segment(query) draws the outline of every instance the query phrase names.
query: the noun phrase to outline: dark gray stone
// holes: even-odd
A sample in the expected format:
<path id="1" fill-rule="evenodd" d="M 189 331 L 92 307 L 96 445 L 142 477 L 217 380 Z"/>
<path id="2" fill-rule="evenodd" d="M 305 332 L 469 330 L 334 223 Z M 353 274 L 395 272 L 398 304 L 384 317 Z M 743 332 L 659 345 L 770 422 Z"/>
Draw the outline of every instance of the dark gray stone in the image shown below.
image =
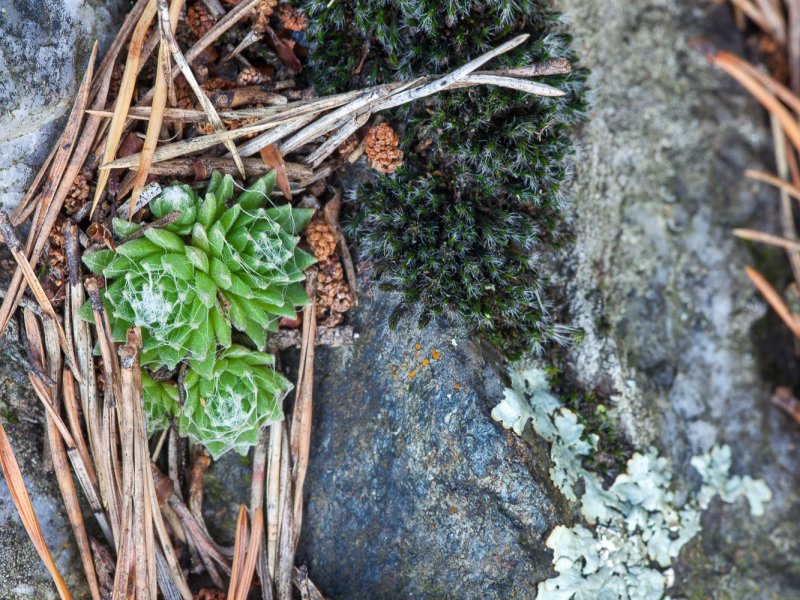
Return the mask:
<path id="1" fill-rule="evenodd" d="M 306 484 L 306 507 L 300 546 L 301 560 L 308 564 L 311 577 L 332 598 L 472 598 L 493 599 L 530 598 L 534 585 L 548 574 L 550 562 L 543 541 L 553 526 L 565 519 L 558 496 L 551 489 L 542 456 L 491 420 L 489 412 L 504 388 L 499 375 L 463 331 L 432 326 L 420 331 L 411 322 L 402 322 L 393 334 L 385 326 L 395 298 L 382 292 L 367 300 L 354 314 L 354 325 L 361 336 L 349 350 L 320 350 L 316 357 L 315 406 L 311 461 Z"/>

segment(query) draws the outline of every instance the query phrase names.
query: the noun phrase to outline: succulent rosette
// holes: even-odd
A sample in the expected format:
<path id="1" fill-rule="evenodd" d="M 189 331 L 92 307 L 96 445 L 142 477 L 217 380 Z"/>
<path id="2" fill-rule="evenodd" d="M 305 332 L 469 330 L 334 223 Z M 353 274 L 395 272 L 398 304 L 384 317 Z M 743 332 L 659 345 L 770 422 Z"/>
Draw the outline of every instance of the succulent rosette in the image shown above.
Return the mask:
<path id="1" fill-rule="evenodd" d="M 208 377 L 190 369 L 184 379 L 185 401 L 177 415 L 179 433 L 193 439 L 204 446 L 215 460 L 232 448 L 243 455 L 256 443 L 260 429 L 267 424 L 281 420 L 283 415 L 280 403 L 293 386 L 287 379 L 274 370 L 274 357 L 269 354 L 253 351 L 235 344 L 221 353 Z"/>
<path id="2" fill-rule="evenodd" d="M 315 262 L 314 257 L 298 248 L 299 234 L 310 219 L 312 211 L 284 205 L 266 208 L 275 180 L 274 172 L 259 179 L 232 202 L 234 187 L 232 177 L 214 173 L 202 200 L 188 185 L 172 184 L 150 203 L 151 212 L 159 219 L 177 212 L 176 220 L 160 228 L 146 227 L 142 236 L 123 243 L 114 250 L 102 250 L 86 255 L 83 260 L 92 272 L 104 275 L 108 283 L 103 293 L 115 340 L 124 341 L 128 327 L 140 326 L 143 336 L 142 365 L 155 369 L 163 367 L 174 369 L 178 362 L 188 357 L 191 369 L 208 377 L 213 372 L 218 346 L 230 348 L 233 328 L 245 333 L 260 350 L 265 346 L 267 331 L 275 331 L 280 317 L 295 317 L 297 308 L 309 301 L 303 287 L 304 271 Z M 134 236 L 142 226 L 115 218 L 112 226 L 119 237 Z"/>
<path id="3" fill-rule="evenodd" d="M 170 381 L 156 381 L 143 371 L 141 376 L 142 382 L 144 406 L 147 420 L 147 434 L 149 435 L 168 426 L 169 420 L 177 414 L 179 403 L 179 394 L 177 385 Z"/>

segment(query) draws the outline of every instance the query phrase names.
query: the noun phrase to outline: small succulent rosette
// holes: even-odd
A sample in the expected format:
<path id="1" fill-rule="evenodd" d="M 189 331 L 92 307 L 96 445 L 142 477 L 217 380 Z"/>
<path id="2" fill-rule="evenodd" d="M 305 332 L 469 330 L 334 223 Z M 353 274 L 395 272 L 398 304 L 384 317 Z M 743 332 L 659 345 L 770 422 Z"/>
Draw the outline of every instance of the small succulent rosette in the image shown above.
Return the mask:
<path id="1" fill-rule="evenodd" d="M 192 439 L 203 445 L 215 460 L 232 448 L 243 455 L 257 442 L 259 431 L 266 425 L 283 419 L 281 404 L 283 399 L 294 386 L 274 369 L 274 357 L 269 354 L 253 351 L 238 345 L 233 345 L 220 355 L 208 377 L 190 369 L 185 378 L 186 399 L 177 416 L 179 433 Z"/>
<path id="2" fill-rule="evenodd" d="M 202 200 L 188 185 L 172 184 L 150 203 L 150 210 L 157 219 L 177 214 L 175 220 L 161 228 L 143 227 L 142 235 L 124 242 L 114 250 L 101 250 L 84 256 L 84 262 L 93 273 L 103 275 L 108 282 L 103 294 L 115 341 L 124 341 L 128 328 L 139 325 L 143 334 L 142 364 L 154 370 L 164 367 L 172 371 L 182 359 L 189 358 L 190 368 L 202 375 L 211 376 L 218 348 L 231 347 L 232 328 L 245 333 L 260 351 L 264 349 L 267 332 L 275 331 L 281 317 L 295 318 L 297 309 L 308 302 L 303 283 L 305 270 L 315 262 L 315 258 L 298 247 L 299 235 L 311 217 L 312 210 L 294 208 L 288 204 L 266 208 L 275 180 L 273 171 L 259 179 L 233 201 L 234 183 L 231 177 L 214 173 Z M 125 238 L 137 235 L 143 226 L 115 218 L 113 226 L 116 235 Z"/>

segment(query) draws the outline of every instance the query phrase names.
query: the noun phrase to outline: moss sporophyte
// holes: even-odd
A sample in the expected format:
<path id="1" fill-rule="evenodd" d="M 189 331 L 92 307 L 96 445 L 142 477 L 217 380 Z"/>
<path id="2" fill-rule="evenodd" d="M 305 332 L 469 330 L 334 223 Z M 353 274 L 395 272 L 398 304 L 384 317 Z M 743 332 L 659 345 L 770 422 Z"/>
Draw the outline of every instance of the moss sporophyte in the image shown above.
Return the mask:
<path id="1" fill-rule="evenodd" d="M 268 332 L 276 331 L 280 317 L 295 318 L 297 309 L 309 302 L 304 287 L 305 272 L 317 259 L 298 247 L 299 235 L 311 217 L 313 210 L 293 208 L 290 204 L 267 207 L 275 179 L 274 171 L 259 179 L 235 199 L 233 178 L 215 173 L 201 198 L 188 186 L 176 182 L 150 202 L 150 210 L 157 219 L 178 211 L 178 219 L 159 229 L 117 219 L 112 223 L 115 235 L 129 239 L 113 250 L 102 250 L 84 255 L 84 262 L 91 271 L 107 279 L 102 295 L 115 341 L 123 342 L 129 327 L 140 326 L 143 340 L 141 363 L 144 368 L 143 383 L 149 430 L 154 431 L 175 418 L 180 432 L 203 444 L 215 458 L 232 448 L 242 452 L 255 443 L 258 431 L 265 423 L 282 418 L 280 402 L 293 386 L 273 368 L 273 357 L 263 352 Z M 189 364 L 183 385 L 187 396 L 182 406 L 179 402 L 176 384 L 156 380 L 146 372 L 173 371 L 182 360 Z M 234 330 L 246 335 L 257 350 L 232 343 Z M 89 305 L 81 311 L 87 320 L 92 319 Z"/>

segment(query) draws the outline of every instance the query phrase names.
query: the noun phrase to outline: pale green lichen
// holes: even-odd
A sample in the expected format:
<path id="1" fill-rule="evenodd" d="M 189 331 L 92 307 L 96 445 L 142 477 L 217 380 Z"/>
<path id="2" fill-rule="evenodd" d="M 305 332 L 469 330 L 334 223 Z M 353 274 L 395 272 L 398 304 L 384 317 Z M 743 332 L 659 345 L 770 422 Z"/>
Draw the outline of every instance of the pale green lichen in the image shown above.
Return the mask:
<path id="1" fill-rule="evenodd" d="M 521 435 L 529 420 L 536 433 L 551 443 L 551 479 L 569 500 L 577 502 L 576 485 L 582 479 L 584 491 L 580 498 L 580 511 L 590 528 L 582 524 L 555 527 L 545 544 L 554 551 L 553 567 L 559 575 L 539 584 L 538 595 L 539 600 L 632 600 L 661 598 L 671 583 L 672 572 L 670 566 L 685 545 L 701 531 L 700 514 L 717 494 L 726 503 L 745 497 L 754 516 L 761 515 L 772 494 L 764 482 L 747 476 L 730 476 L 731 451 L 728 446 L 714 447 L 710 452 L 692 458 L 691 463 L 701 476 L 702 486 L 680 502 L 671 488 L 672 478 L 668 462 L 652 448 L 645 453 L 635 453 L 628 462 L 626 472 L 619 475 L 609 488 L 605 488 L 599 476 L 583 467 L 583 460 L 597 448 L 597 436 L 588 436 L 574 413 L 564 407 L 550 392 L 544 370 L 535 368 L 512 375 L 512 388 L 506 390 L 504 400 L 492 410 L 492 417 Z"/>

